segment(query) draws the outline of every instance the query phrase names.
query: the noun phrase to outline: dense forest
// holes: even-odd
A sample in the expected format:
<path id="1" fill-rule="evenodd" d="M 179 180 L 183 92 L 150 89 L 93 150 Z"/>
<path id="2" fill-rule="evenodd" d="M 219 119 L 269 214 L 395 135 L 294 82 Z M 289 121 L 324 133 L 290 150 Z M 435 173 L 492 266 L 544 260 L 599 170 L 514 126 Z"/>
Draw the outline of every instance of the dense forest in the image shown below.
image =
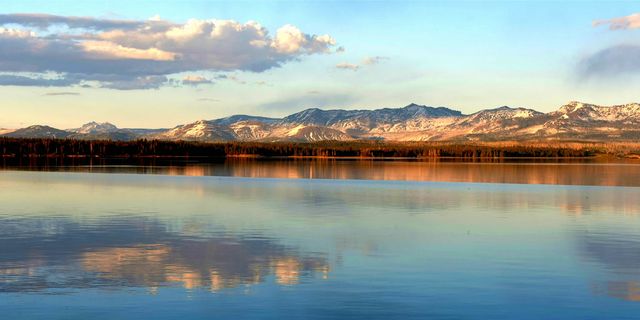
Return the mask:
<path id="1" fill-rule="evenodd" d="M 333 157 L 390 158 L 396 157 L 409 158 L 438 158 L 451 157 L 472 159 L 479 158 L 557 157 L 588 157 L 609 152 L 603 145 L 583 143 L 565 143 L 561 144 L 543 143 L 496 143 L 412 142 L 350 141 L 346 142 L 330 141 L 307 143 L 281 142 L 266 143 L 260 142 L 241 142 L 211 143 L 184 141 L 165 141 L 153 140 L 119 141 L 100 140 L 94 141 L 67 139 L 30 139 L 0 138 L 0 152 L 4 158 L 45 157 L 61 157 L 116 158 L 167 157 L 221 158 L 226 157 Z"/>

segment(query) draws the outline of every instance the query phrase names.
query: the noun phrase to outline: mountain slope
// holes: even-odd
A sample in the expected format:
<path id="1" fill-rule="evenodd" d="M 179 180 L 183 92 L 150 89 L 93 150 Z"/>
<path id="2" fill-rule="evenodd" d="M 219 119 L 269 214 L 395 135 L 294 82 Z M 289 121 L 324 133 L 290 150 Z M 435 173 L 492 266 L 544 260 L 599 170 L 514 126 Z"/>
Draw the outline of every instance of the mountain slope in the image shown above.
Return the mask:
<path id="1" fill-rule="evenodd" d="M 4 131 L 4 136 L 13 137 L 91 139 L 129 140 L 138 139 L 184 140 L 217 142 L 226 141 L 299 141 L 308 142 L 330 140 L 347 141 L 357 139 L 369 139 L 393 141 L 442 141 L 447 140 L 470 141 L 533 140 L 600 140 L 604 141 L 640 139 L 640 104 L 634 103 L 609 107 L 570 101 L 555 111 L 543 113 L 531 109 L 504 107 L 483 110 L 466 115 L 458 111 L 442 107 L 431 107 L 413 104 L 400 108 L 387 108 L 372 110 L 324 110 L 316 108 L 309 109 L 281 118 L 273 118 L 245 115 L 238 115 L 212 120 L 202 120 L 168 129 L 121 129 L 112 124 L 91 122 L 77 129 L 61 130 L 46 126 L 33 126 L 13 131 Z"/>
<path id="2" fill-rule="evenodd" d="M 8 137 L 19 138 L 65 138 L 72 134 L 70 132 L 54 128 L 49 126 L 43 125 L 34 125 L 24 128 L 15 130 L 15 131 L 6 134 L 4 135 Z"/>
<path id="3" fill-rule="evenodd" d="M 605 140 L 617 139 L 628 140 L 640 139 L 640 105 L 636 103 L 607 107 L 573 101 L 563 106 L 558 110 L 544 115 L 539 119 L 544 120 L 540 125 L 540 129 L 536 134 L 541 137 L 561 139 L 582 139 Z"/>
<path id="4" fill-rule="evenodd" d="M 178 126 L 174 128 L 158 134 L 150 136 L 153 138 L 159 139 L 174 140 L 207 141 L 231 141 L 236 140 L 236 134 L 227 126 L 217 125 L 214 121 L 200 120 L 193 123 Z"/>
<path id="5" fill-rule="evenodd" d="M 85 124 L 79 128 L 67 130 L 78 134 L 87 134 L 108 133 L 118 131 L 118 128 L 114 125 L 110 123 L 106 122 L 102 123 L 98 123 L 94 121 L 95 122 L 90 122 Z"/>

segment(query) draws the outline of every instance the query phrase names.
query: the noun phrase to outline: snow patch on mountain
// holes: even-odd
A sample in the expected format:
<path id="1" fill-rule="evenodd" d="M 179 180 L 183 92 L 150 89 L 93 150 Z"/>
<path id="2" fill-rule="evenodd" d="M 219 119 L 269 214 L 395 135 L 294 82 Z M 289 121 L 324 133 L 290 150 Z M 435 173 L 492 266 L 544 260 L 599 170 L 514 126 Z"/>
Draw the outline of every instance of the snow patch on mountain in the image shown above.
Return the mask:
<path id="1" fill-rule="evenodd" d="M 640 139 L 640 104 L 634 103 L 607 107 L 573 101 L 561 106 L 558 110 L 546 113 L 524 108 L 502 107 L 484 110 L 468 115 L 443 107 L 431 107 L 413 104 L 400 108 L 385 108 L 373 110 L 326 110 L 311 108 L 279 119 L 246 115 L 238 115 L 212 120 L 202 120 L 168 129 L 120 129 L 109 123 L 90 122 L 77 129 L 66 131 L 44 126 L 33 126 L 12 131 L 0 131 L 2 135 L 15 137 L 130 140 L 142 138 L 168 140 L 217 141 L 297 141 L 350 140 L 427 141 L 460 140 L 485 141 L 543 139 L 632 140 Z"/>
<path id="2" fill-rule="evenodd" d="M 116 126 L 108 122 L 98 123 L 94 121 L 85 124 L 79 128 L 67 130 L 75 133 L 84 134 L 106 133 L 115 132 L 119 130 Z"/>

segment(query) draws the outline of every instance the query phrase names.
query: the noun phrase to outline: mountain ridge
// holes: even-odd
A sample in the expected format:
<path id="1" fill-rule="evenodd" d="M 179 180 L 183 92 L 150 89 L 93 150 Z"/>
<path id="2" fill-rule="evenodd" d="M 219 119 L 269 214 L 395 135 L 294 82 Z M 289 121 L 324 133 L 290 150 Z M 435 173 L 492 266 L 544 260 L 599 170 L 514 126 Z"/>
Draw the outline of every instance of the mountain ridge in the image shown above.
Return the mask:
<path id="1" fill-rule="evenodd" d="M 518 140 L 640 140 L 640 104 L 636 103 L 608 106 L 603 106 L 575 101 L 570 101 L 554 111 L 543 113 L 530 108 L 502 106 L 468 114 L 446 107 L 434 107 L 412 103 L 400 108 L 359 109 L 355 110 L 310 108 L 279 118 L 274 118 L 241 114 L 210 120 L 200 120 L 166 129 L 134 129 L 120 128 L 108 122 L 89 122 L 78 128 L 63 130 L 44 125 L 36 125 L 14 130 L 0 131 L 0 136 L 23 138 L 58 138 L 81 139 L 132 140 L 138 139 L 183 140 L 209 142 L 240 141 L 296 141 L 307 142 L 331 140 L 345 141 L 354 140 L 421 141 L 485 141 Z"/>

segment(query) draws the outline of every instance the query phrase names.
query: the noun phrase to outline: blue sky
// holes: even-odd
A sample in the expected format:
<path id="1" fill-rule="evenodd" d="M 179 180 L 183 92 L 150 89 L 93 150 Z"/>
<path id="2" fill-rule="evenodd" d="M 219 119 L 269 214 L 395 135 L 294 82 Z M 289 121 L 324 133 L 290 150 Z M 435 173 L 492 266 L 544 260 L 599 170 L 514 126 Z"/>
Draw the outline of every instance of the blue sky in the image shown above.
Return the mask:
<path id="1" fill-rule="evenodd" d="M 411 1 L 286 1 L 77 1 L 14 1 L 0 7 L 5 34 L 19 38 L 3 44 L 4 54 L 0 54 L 0 112 L 0 127 L 14 128 L 43 122 L 60 128 L 74 127 L 89 121 L 109 121 L 123 127 L 171 127 L 177 124 L 241 113 L 281 116 L 310 107 L 331 108 L 363 108 L 398 107 L 411 103 L 451 107 L 467 113 L 504 105 L 529 107 L 548 112 L 572 99 L 602 104 L 620 104 L 639 100 L 640 68 L 640 29 L 634 24 L 640 5 L 637 1 Z M 256 21 L 268 34 L 259 36 L 269 44 L 256 52 L 244 42 L 244 33 L 182 45 L 137 41 L 132 32 L 147 37 L 158 36 L 127 27 L 103 27 L 113 21 L 140 22 L 142 28 L 158 22 L 177 28 L 222 20 L 233 20 L 224 24 L 230 28 L 254 28 L 248 21 Z M 48 41 L 47 50 L 32 57 L 17 49 L 32 39 L 9 30 L 33 31 L 37 41 Z M 278 39 L 278 29 L 289 24 L 306 39 L 302 43 L 283 37 Z M 82 17 L 98 26 L 93 29 L 71 28 L 66 24 L 78 22 L 74 17 Z M 42 14 L 65 18 L 60 23 L 38 27 L 44 20 Z M 594 26 L 593 21 L 622 18 L 623 27 L 614 28 L 616 20 Z M 117 28 L 123 28 L 122 37 L 108 37 Z M 14 15 L 19 13 L 26 14 L 17 24 Z M 210 25 L 219 28 L 222 23 L 214 22 Z"/>

